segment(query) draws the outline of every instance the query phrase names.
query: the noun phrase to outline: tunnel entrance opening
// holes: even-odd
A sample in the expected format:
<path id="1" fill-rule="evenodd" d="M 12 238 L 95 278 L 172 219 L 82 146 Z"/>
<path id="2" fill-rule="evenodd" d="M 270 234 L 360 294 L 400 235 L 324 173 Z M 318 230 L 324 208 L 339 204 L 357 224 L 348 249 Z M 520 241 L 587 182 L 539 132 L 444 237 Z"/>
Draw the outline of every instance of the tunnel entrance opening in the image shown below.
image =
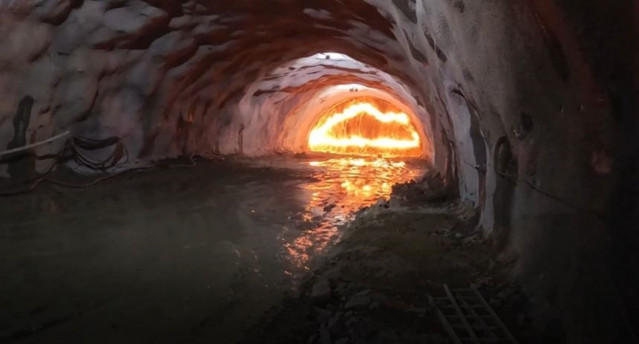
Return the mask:
<path id="1" fill-rule="evenodd" d="M 335 188 L 334 192 L 342 195 L 349 213 L 353 213 L 358 209 L 373 203 L 377 200 L 390 198 L 393 185 L 407 182 L 425 172 L 416 166 L 423 166 L 424 144 L 417 125 L 413 121 L 414 116 L 399 104 L 366 93 L 366 88 L 353 84 L 336 87 L 341 93 L 341 99 L 328 107 L 324 106 L 317 113 L 315 122 L 310 126 L 307 145 L 310 152 L 322 154 L 322 158 L 315 159 L 309 163 L 312 167 L 335 172 L 335 176 L 322 189 L 327 190 Z M 361 93 L 355 96 L 343 97 L 343 93 Z M 336 184 L 333 182 L 335 178 L 340 182 Z"/>
<path id="2" fill-rule="evenodd" d="M 371 97 L 358 97 L 340 103 L 324 111 L 309 134 L 308 145 L 310 151 L 346 155 L 386 157 L 417 157 L 422 156 L 421 139 L 409 115 L 387 101 Z"/>

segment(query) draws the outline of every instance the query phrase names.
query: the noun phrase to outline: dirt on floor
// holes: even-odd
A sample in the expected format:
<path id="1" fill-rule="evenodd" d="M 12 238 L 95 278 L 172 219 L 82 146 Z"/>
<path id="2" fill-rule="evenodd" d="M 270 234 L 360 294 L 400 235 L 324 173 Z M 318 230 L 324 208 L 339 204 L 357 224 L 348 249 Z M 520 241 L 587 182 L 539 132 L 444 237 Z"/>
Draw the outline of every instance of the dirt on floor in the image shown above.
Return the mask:
<path id="1" fill-rule="evenodd" d="M 389 202 L 380 201 L 372 207 L 360 211 L 356 221 L 344 229 L 343 239 L 320 267 L 311 274 L 297 295 L 288 295 L 280 306 L 266 313 L 261 322 L 247 333 L 245 343 L 317 343 L 321 344 L 376 343 L 449 343 L 450 339 L 429 301 L 429 296 L 444 296 L 444 283 L 453 288 L 477 287 L 519 342 L 539 342 L 540 336 L 533 331 L 526 312 L 527 300 L 515 283 L 507 278 L 514 262 L 494 251 L 488 240 L 484 240 L 475 229 L 477 213 L 469 204 L 439 200 L 435 203 L 416 202 L 405 197 L 407 189 L 415 195 L 414 187 L 404 185 L 399 188 Z"/>
<path id="2" fill-rule="evenodd" d="M 97 266 L 110 274 L 113 270 L 125 276 L 99 282 L 98 286 L 88 282 L 79 286 L 94 303 L 95 295 L 104 295 L 106 305 L 113 290 L 136 299 L 138 289 L 151 296 L 146 305 L 155 305 L 154 299 L 174 299 L 176 289 L 195 302 L 186 309 L 179 300 L 172 304 L 160 303 L 167 314 L 181 310 L 188 321 L 168 321 L 168 333 L 173 333 L 182 326 L 191 327 L 191 317 L 201 322 L 194 338 L 204 342 L 225 343 L 230 342 L 221 329 L 243 338 L 242 343 L 304 343 L 315 344 L 384 343 L 449 343 L 450 339 L 428 298 L 444 295 L 444 283 L 454 289 L 476 286 L 520 343 L 556 343 L 556 338 L 542 338 L 528 317 L 529 301 L 510 277 L 514 261 L 496 250 L 476 229 L 478 213 L 471 205 L 446 198 L 447 191 L 441 178 L 430 176 L 421 181 L 395 185 L 390 201 L 381 200 L 372 206 L 359 211 L 355 221 L 341 229 L 341 239 L 304 279 L 300 287 L 283 298 L 280 304 L 260 314 L 271 305 L 266 294 L 244 286 L 257 286 L 250 274 L 233 299 L 235 313 L 215 304 L 222 292 L 201 292 L 196 286 L 221 282 L 219 289 L 226 293 L 225 280 L 219 277 L 222 269 L 216 269 L 215 280 L 203 280 L 211 277 L 208 265 L 235 239 L 197 229 L 209 222 L 200 219 L 187 227 L 206 237 L 196 236 L 189 231 L 151 230 L 135 237 L 115 241 L 147 254 L 130 258 L 111 242 L 104 248 L 102 237 L 98 237 L 89 248 L 91 252 L 116 252 L 127 269 Z M 72 213 L 56 222 L 59 228 L 72 228 L 63 221 L 88 218 L 86 211 L 103 207 L 107 201 L 121 206 L 117 217 L 137 215 L 135 208 L 127 207 L 127 200 L 145 205 L 157 222 L 170 224 L 174 214 L 156 203 L 165 199 L 158 195 L 171 195 L 171 199 L 181 204 L 181 214 L 199 214 L 202 200 L 209 200 L 209 194 L 227 195 L 220 199 L 236 208 L 245 200 L 256 195 L 253 186 L 240 193 L 234 188 L 226 193 L 217 187 L 221 178 L 242 179 L 229 184 L 245 185 L 254 178 L 253 172 L 242 169 L 193 169 L 188 181 L 211 180 L 211 185 L 198 185 L 196 193 L 185 180 L 176 180 L 171 170 L 159 171 L 154 179 L 132 175 L 118 181 L 120 188 L 137 192 L 123 192 L 117 197 L 106 192 L 111 186 L 100 187 L 107 197 L 95 190 L 81 190 L 69 197 L 65 189 L 55 190 L 58 209 L 70 208 L 78 194 L 83 196 L 85 215 L 77 216 Z M 166 257 L 175 246 L 183 253 L 181 240 L 190 245 L 191 241 L 225 243 L 217 247 L 202 246 L 197 250 L 189 248 L 189 253 Z M 73 274 L 73 282 L 94 281 L 96 268 L 90 264 L 76 264 L 82 274 Z M 92 325 L 101 326 L 110 316 L 114 322 L 126 313 L 133 317 L 129 308 L 124 313 L 117 307 L 113 313 L 102 312 L 102 321 L 85 320 Z M 46 204 L 50 193 L 44 192 L 37 196 L 25 195 L 27 204 Z M 116 233 L 129 234 L 128 226 L 118 232 L 108 223 L 121 223 L 111 219 L 103 226 L 112 238 Z M 290 178 L 264 168 L 259 174 L 259 178 Z M 281 203 L 281 196 L 271 189 L 264 189 L 274 199 L 267 198 L 264 204 Z M 36 341 L 41 327 L 17 335 Z M 152 277 L 137 282 L 137 276 L 172 276 L 159 284 Z M 246 324 L 229 330 L 238 318 L 247 318 Z M 63 329 L 73 333 L 82 326 L 70 323 Z M 266 207 L 264 214 L 281 213 L 283 209 Z M 158 321 L 148 313 L 141 317 L 148 324 Z M 152 253 L 157 251 L 167 264 L 158 264 Z M 71 186 L 58 175 L 54 184 Z M 104 282 L 126 280 L 124 287 Z M 86 285 L 90 285 L 105 294 L 87 291 Z M 140 237 L 139 245 L 128 245 L 129 240 Z M 179 280 L 174 278 L 177 268 L 184 272 Z M 234 274 L 233 265 L 227 264 L 230 276 Z M 57 312 L 65 313 L 67 308 L 51 308 Z M 276 189 L 285 189 L 285 184 L 274 184 Z M 140 266 L 158 267 L 151 269 L 136 270 Z M 40 298 L 52 299 L 39 290 Z M 94 185 L 96 181 L 87 180 L 85 185 Z M 210 204 L 208 209 L 221 208 L 215 204 Z M 23 212 L 30 210 L 14 203 Z M 155 251 L 146 249 L 150 241 Z M 96 262 L 115 262 L 113 258 Z M 251 327 L 241 336 L 244 326 Z M 217 216 L 214 211 L 208 211 L 209 216 Z M 30 292 L 35 287 L 19 289 Z M 132 285 L 136 292 L 127 292 Z M 25 214 L 25 224 L 31 215 Z M 236 283 L 235 276 L 227 280 Z M 210 171 L 221 171 L 212 176 Z M 103 233 L 95 228 L 92 233 Z M 252 221 L 247 227 L 256 227 Z M 67 240 L 58 234 L 58 240 Z"/>

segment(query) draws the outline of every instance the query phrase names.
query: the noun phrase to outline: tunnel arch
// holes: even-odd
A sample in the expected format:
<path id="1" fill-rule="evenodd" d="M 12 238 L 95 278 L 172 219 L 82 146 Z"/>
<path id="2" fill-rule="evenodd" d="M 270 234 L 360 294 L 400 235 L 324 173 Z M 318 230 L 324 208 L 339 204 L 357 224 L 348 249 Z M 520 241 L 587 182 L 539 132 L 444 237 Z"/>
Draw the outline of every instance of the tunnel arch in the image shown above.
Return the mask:
<path id="1" fill-rule="evenodd" d="M 433 142 L 432 119 L 426 110 L 416 99 L 414 91 L 403 82 L 383 71 L 344 54 L 332 52 L 328 53 L 324 52 L 290 61 L 275 68 L 249 87 L 238 104 L 238 113 L 248 136 L 254 138 L 254 142 L 242 153 L 250 155 L 270 154 L 274 151 L 281 153 L 297 153 L 309 150 L 307 144 L 308 134 L 320 114 L 340 103 L 359 97 L 371 97 L 388 102 L 409 115 L 413 124 L 417 127 L 422 144 L 423 158 L 430 161 L 435 157 Z"/>
<path id="2" fill-rule="evenodd" d="M 30 145 L 69 132 L 69 138 L 31 148 L 27 158 L 36 160 L 31 183 L 56 166 L 73 141 L 112 143 L 90 152 L 97 161 L 112 157 L 105 169 L 111 171 L 152 165 L 159 160 L 185 155 L 247 152 L 254 148 L 243 137 L 254 133 L 240 120 L 254 93 L 252 88 L 275 69 L 291 61 L 328 51 L 346 54 L 401 81 L 410 97 L 429 115 L 422 120 L 435 148 L 432 166 L 460 184 L 478 185 L 472 173 L 464 174 L 457 144 L 469 138 L 456 132 L 453 117 L 461 103 L 450 95 L 450 88 L 458 88 L 480 116 L 469 131 L 481 133 L 487 147 L 494 147 L 506 136 L 521 171 L 509 201 L 490 202 L 505 189 L 498 181 L 496 153 L 486 154 L 486 204 L 482 212 L 484 229 L 489 236 L 494 225 L 490 215 L 506 213 L 510 247 L 520 255 L 518 275 L 526 277 L 528 287 L 543 296 L 548 290 L 570 292 L 569 273 L 558 272 L 549 278 L 532 267 L 546 259 L 570 260 L 569 252 L 609 252 L 614 258 L 603 259 L 601 271 L 613 261 L 636 261 L 630 242 L 638 242 L 632 212 L 636 196 L 625 191 L 635 178 L 619 168 L 635 171 L 636 92 L 637 58 L 631 42 L 636 42 L 636 5 L 630 2 L 518 0 L 502 2 L 440 1 L 302 1 L 173 1 L 163 0 L 85 1 L 22 1 L 0 2 L 0 129 L 0 147 L 7 147 L 19 137 L 25 137 Z M 611 218 L 592 240 L 583 240 L 573 224 L 595 212 Z M 13 121 L 22 111 L 19 104 L 26 96 L 34 99 L 29 126 L 16 135 Z M 322 80 L 327 83 L 356 83 L 390 92 L 389 88 L 365 78 L 352 75 L 338 79 L 328 76 Z M 13 185 L 16 177 L 13 162 L 0 161 L 1 184 Z M 560 233 L 576 240 L 564 240 L 565 250 L 552 250 L 548 233 Z M 64 159 L 65 166 L 85 175 L 96 171 Z M 570 302 L 552 299 L 552 307 L 579 313 Z M 300 99 L 280 103 L 285 113 L 300 105 Z M 616 328 L 615 319 L 602 319 L 599 328 Z M 606 273 L 592 274 L 588 284 L 597 285 Z M 581 271 L 583 263 L 577 258 L 568 272 Z M 573 331 L 572 337 L 576 343 L 590 335 Z M 568 219 L 557 223 L 545 221 L 548 217 Z M 116 153 L 124 146 L 131 158 Z M 607 242 L 622 250 L 608 250 Z M 297 89 L 310 98 L 309 89 Z M 638 270 L 629 266 L 627 275 Z"/>
<path id="3" fill-rule="evenodd" d="M 430 160 L 434 155 L 433 148 L 430 142 L 429 129 L 424 123 L 423 119 L 417 116 L 412 108 L 403 101 L 383 91 L 358 85 L 353 87 L 359 87 L 356 95 L 349 92 L 335 91 L 335 88 L 339 88 L 344 86 L 351 87 L 351 85 L 337 85 L 339 86 L 330 87 L 318 93 L 307 102 L 294 110 L 292 114 L 288 116 L 284 125 L 284 129 L 292 125 L 296 122 L 301 121 L 300 126 L 300 130 L 303 135 L 292 136 L 286 135 L 287 131 L 283 130 L 283 135 L 280 137 L 281 147 L 299 152 L 307 149 L 308 142 L 308 134 L 317 123 L 322 115 L 332 108 L 359 99 L 363 99 L 369 97 L 386 101 L 409 115 L 411 120 L 411 124 L 415 126 L 420 136 L 421 149 L 423 159 Z M 423 109 L 421 111 L 423 115 Z"/>
<path id="4" fill-rule="evenodd" d="M 516 158 L 513 153 L 511 144 L 507 137 L 503 136 L 498 139 L 494 149 L 494 160 L 495 162 L 494 169 L 497 176 L 495 192 L 493 198 L 493 208 L 498 210 L 494 215 L 494 225 L 493 229 L 494 233 L 493 238 L 499 247 L 507 247 L 509 236 L 510 219 L 512 214 L 512 202 L 518 177 L 518 166 Z"/>

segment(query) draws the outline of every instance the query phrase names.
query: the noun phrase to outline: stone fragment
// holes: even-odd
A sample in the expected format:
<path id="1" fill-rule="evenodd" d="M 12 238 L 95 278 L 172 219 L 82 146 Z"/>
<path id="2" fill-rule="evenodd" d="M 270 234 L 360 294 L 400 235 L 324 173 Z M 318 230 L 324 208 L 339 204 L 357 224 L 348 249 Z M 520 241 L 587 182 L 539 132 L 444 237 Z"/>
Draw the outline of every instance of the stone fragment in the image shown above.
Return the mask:
<path id="1" fill-rule="evenodd" d="M 342 312 L 337 312 L 328 322 L 328 328 L 331 333 L 337 336 L 344 333 L 346 329 L 344 325 L 344 313 Z"/>
<path id="2" fill-rule="evenodd" d="M 369 308 L 369 306 L 372 302 L 372 298 L 371 297 L 367 295 L 357 294 L 350 298 L 347 302 L 345 306 L 346 310 L 361 310 Z"/>
<path id="3" fill-rule="evenodd" d="M 321 323 L 325 323 L 329 321 L 333 315 L 333 311 L 324 308 L 320 308 L 318 307 L 314 309 L 317 321 Z"/>
<path id="4" fill-rule="evenodd" d="M 325 325 L 320 328 L 320 338 L 319 342 L 322 344 L 332 344 L 332 341 L 330 333 Z"/>
<path id="5" fill-rule="evenodd" d="M 325 303 L 329 301 L 332 293 L 329 281 L 325 279 L 322 279 L 314 284 L 311 291 L 311 300 L 315 303 L 321 304 Z"/>
<path id="6" fill-rule="evenodd" d="M 340 338 L 335 341 L 335 344 L 347 344 L 349 343 L 349 339 L 347 338 Z"/>

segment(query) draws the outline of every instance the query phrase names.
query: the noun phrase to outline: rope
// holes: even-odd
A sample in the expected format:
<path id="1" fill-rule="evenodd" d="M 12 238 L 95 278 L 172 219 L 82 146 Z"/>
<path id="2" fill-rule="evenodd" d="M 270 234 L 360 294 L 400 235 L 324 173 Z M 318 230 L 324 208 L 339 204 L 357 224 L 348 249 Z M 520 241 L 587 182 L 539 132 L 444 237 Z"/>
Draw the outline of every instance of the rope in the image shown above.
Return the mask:
<path id="1" fill-rule="evenodd" d="M 0 152 L 0 156 L 10 154 L 27 150 L 50 143 L 56 140 L 60 139 L 69 135 L 71 131 L 67 131 L 63 133 L 42 141 L 31 144 L 16 148 Z"/>
<path id="2" fill-rule="evenodd" d="M 28 193 L 32 191 L 42 183 L 48 183 L 62 187 L 69 188 L 74 188 L 78 189 L 87 188 L 98 184 L 113 178 L 119 177 L 127 174 L 150 170 L 159 168 L 159 166 L 150 166 L 131 169 L 97 178 L 90 182 L 83 184 L 78 184 L 60 181 L 47 177 L 47 176 L 58 164 L 57 162 L 51 166 L 48 171 L 44 173 L 38 178 L 28 187 L 24 189 L 8 192 L 0 193 L 0 197 L 18 195 Z M 180 167 L 185 168 L 198 166 L 194 155 L 189 156 L 190 164 L 175 164 L 166 166 L 169 168 L 178 168 Z"/>

